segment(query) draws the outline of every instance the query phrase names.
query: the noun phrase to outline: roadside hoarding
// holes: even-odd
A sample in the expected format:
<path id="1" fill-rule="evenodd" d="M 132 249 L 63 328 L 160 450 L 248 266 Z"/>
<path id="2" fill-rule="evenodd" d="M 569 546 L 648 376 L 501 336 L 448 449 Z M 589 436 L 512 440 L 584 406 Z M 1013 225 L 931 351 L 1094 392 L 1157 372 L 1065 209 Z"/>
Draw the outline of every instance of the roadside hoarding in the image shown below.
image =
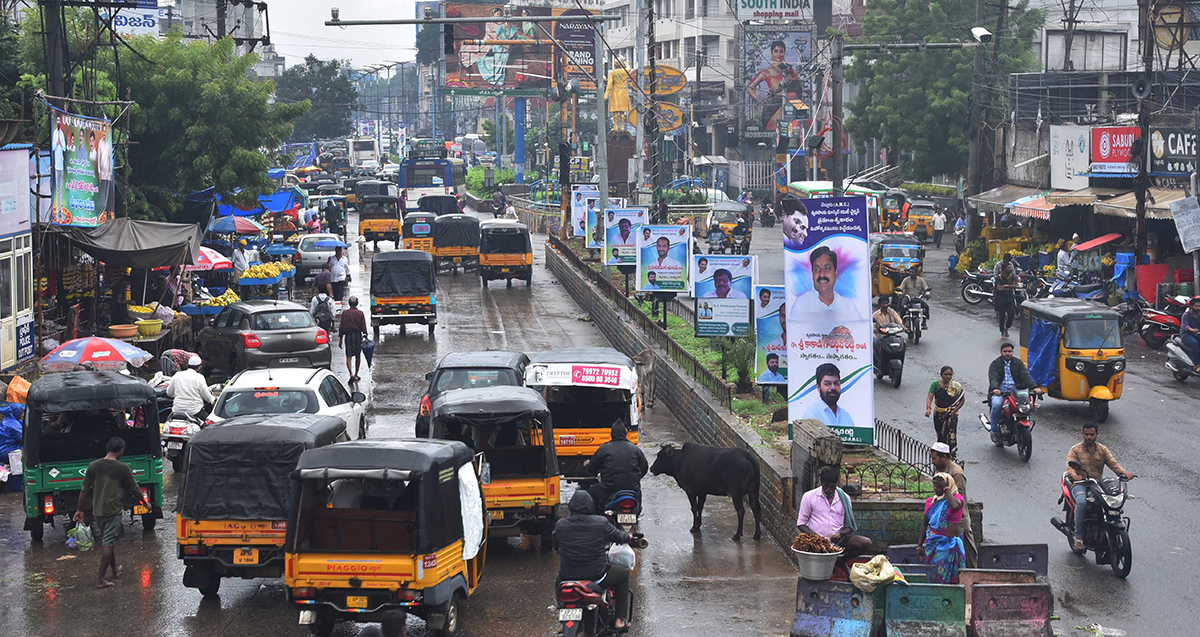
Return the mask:
<path id="1" fill-rule="evenodd" d="M 637 291 L 656 292 L 661 291 L 685 293 L 689 290 L 688 273 L 688 266 L 691 249 L 690 225 L 644 225 L 638 233 L 637 269 L 638 273 Z"/>
<path id="2" fill-rule="evenodd" d="M 74 115 L 55 108 L 52 112 L 54 122 L 51 137 L 53 184 L 51 219 L 53 224 L 92 227 L 98 226 L 113 215 L 113 152 L 110 121 Z"/>
<path id="3" fill-rule="evenodd" d="M 489 22 L 482 24 L 461 23 L 454 25 L 454 53 L 445 54 L 445 76 L 447 89 L 453 89 L 453 94 L 491 94 L 501 89 L 528 90 L 547 89 L 553 76 L 553 45 L 531 43 L 535 40 L 547 40 L 534 22 Z M 445 14 L 446 18 L 473 17 L 504 17 L 505 4 L 453 4 L 446 4 Z M 553 13 L 549 7 L 519 6 L 508 5 L 512 16 L 548 16 Z M 473 44 L 467 40 L 530 40 L 530 45 Z"/>
<path id="4" fill-rule="evenodd" d="M 804 24 L 763 24 L 742 26 L 745 39 L 744 76 L 747 80 L 746 89 L 745 136 L 751 139 L 774 139 L 783 114 L 785 98 L 811 104 L 812 74 L 808 68 L 812 59 L 812 26 Z"/>
<path id="5" fill-rule="evenodd" d="M 642 226 L 648 221 L 648 213 L 646 208 L 610 208 L 605 210 L 604 219 L 604 230 L 603 261 L 605 265 L 624 265 L 637 266 L 637 245 Z"/>
<path id="6" fill-rule="evenodd" d="M 1131 166 L 1131 148 L 1135 140 L 1140 137 L 1140 127 L 1093 127 L 1091 131 L 1091 173 L 1112 173 L 1129 174 L 1138 172 L 1136 166 Z"/>
<path id="7" fill-rule="evenodd" d="M 755 328 L 757 348 L 755 362 L 756 383 L 760 385 L 787 385 L 787 343 L 785 289 L 783 286 L 757 286 L 752 301 L 755 319 Z"/>
<path id="8" fill-rule="evenodd" d="M 605 226 L 603 217 L 598 220 L 596 215 L 599 199 L 599 194 L 592 186 L 593 190 L 584 190 L 579 198 L 581 202 L 580 209 L 580 219 L 576 221 L 573 214 L 573 228 L 577 229 L 576 236 L 587 237 L 586 247 L 590 249 L 602 249 L 604 245 L 604 236 Z M 626 203 L 624 198 L 609 198 L 606 209 L 624 208 Z"/>
<path id="9" fill-rule="evenodd" d="M 1170 204 L 1172 215 L 1184 253 L 1190 253 L 1200 249 L 1200 203 L 1195 196 L 1178 200 Z"/>
<path id="10" fill-rule="evenodd" d="M 1074 190 L 1088 187 L 1088 177 L 1077 174 L 1088 171 L 1090 163 L 1090 128 L 1083 126 L 1051 125 L 1050 130 L 1050 141 L 1051 189 Z"/>
<path id="11" fill-rule="evenodd" d="M 30 152 L 26 147 L 17 149 L 0 151 L 0 237 L 29 232 L 32 228 L 32 215 L 30 167 L 31 169 Z"/>
<path id="12" fill-rule="evenodd" d="M 571 186 L 571 228 L 573 236 L 591 236 L 594 220 L 588 218 L 588 211 L 586 199 L 589 195 L 599 196 L 597 186 L 576 184 Z M 588 240 L 586 247 L 591 248 L 600 248 L 599 241 L 595 242 Z"/>
<path id="13" fill-rule="evenodd" d="M 742 337 L 750 335 L 750 298 L 753 293 L 757 269 L 756 256 L 728 255 L 694 255 L 692 261 L 693 295 L 695 299 L 695 335 L 701 337 Z"/>
<path id="14" fill-rule="evenodd" d="M 867 203 L 864 197 L 783 200 L 784 216 L 805 220 L 804 229 L 793 231 L 783 250 L 787 311 L 788 375 L 789 419 L 815 418 L 823 422 L 846 443 L 873 444 L 874 434 L 871 302 Z"/>
<path id="15" fill-rule="evenodd" d="M 1151 144 L 1151 157 L 1149 171 L 1153 173 L 1169 173 L 1187 175 L 1195 170 L 1196 162 L 1196 139 L 1194 130 L 1180 127 L 1156 128 L 1151 130 L 1150 138 Z"/>
<path id="16" fill-rule="evenodd" d="M 655 75 L 657 79 L 656 95 L 660 97 L 680 93 L 687 84 L 688 78 L 681 70 L 667 65 L 657 64 L 655 68 Z M 648 66 L 642 69 L 642 87 L 648 91 L 650 86 L 650 70 Z"/>
<path id="17" fill-rule="evenodd" d="M 553 29 L 554 36 L 562 47 L 562 51 L 552 57 L 560 66 L 561 74 L 568 82 L 573 79 L 577 80 L 581 91 L 595 91 L 595 31 L 590 21 L 586 19 L 555 22 Z M 584 16 L 588 13 L 579 9 L 570 9 L 561 14 L 565 16 Z"/>
<path id="18" fill-rule="evenodd" d="M 736 20 L 740 22 L 768 20 L 781 20 L 807 22 L 812 22 L 814 18 L 812 4 L 809 0 L 734 0 L 733 5 Z"/>

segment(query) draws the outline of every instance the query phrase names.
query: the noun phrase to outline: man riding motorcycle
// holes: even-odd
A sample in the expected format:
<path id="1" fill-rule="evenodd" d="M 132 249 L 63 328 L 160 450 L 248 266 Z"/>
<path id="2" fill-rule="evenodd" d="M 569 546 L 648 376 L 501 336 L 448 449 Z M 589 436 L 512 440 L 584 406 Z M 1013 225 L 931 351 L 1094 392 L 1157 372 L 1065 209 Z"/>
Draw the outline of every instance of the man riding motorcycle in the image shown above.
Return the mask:
<path id="1" fill-rule="evenodd" d="M 1001 344 L 1001 355 L 990 363 L 988 374 L 990 398 L 990 432 L 992 442 L 997 441 L 997 427 L 1002 415 L 1004 400 L 1003 395 L 1021 389 L 1028 389 L 1039 395 L 1042 391 L 1032 377 L 1024 362 L 1013 356 L 1014 346 L 1008 342 Z"/>
<path id="2" fill-rule="evenodd" d="M 733 238 L 742 237 L 749 241 L 750 230 L 746 221 L 744 218 L 739 217 L 738 221 L 735 227 L 732 229 L 731 234 Z"/>
<path id="3" fill-rule="evenodd" d="M 712 247 L 715 243 L 716 248 L 710 247 L 710 249 L 724 248 L 727 241 L 726 235 L 719 223 L 714 223 L 710 229 L 707 238 Z"/>
<path id="4" fill-rule="evenodd" d="M 640 448 L 628 440 L 624 422 L 618 419 L 612 425 L 612 439 L 598 448 L 591 458 L 584 463 L 585 470 L 600 476 L 600 481 L 586 489 L 601 512 L 612 496 L 621 491 L 635 491 L 640 506 L 641 498 L 640 480 L 647 474 L 649 466 L 644 454 Z"/>
<path id="5" fill-rule="evenodd" d="M 629 625 L 622 619 L 628 615 L 630 599 L 628 576 L 630 572 L 622 566 L 608 563 L 607 552 L 610 544 L 629 544 L 633 538 L 631 534 L 617 528 L 607 518 L 597 514 L 592 497 L 585 491 L 575 491 L 568 505 L 570 515 L 556 522 L 552 535 L 554 548 L 560 555 L 558 582 L 574 580 L 589 580 L 613 590 L 615 595 L 615 616 L 614 627 L 619 631 L 625 630 Z"/>
<path id="6" fill-rule="evenodd" d="M 909 297 L 911 302 L 919 303 L 924 311 L 924 320 L 922 325 L 922 329 L 927 329 L 927 321 L 930 316 L 930 308 L 925 299 L 928 299 L 930 295 L 930 287 L 921 275 L 921 269 L 919 265 L 913 267 L 908 271 L 908 275 L 903 279 L 899 287 L 899 292 Z"/>
<path id="7" fill-rule="evenodd" d="M 207 417 L 216 398 L 212 394 L 203 375 L 199 373 L 198 369 L 202 364 L 202 359 L 197 355 L 192 355 L 188 361 L 188 368 L 173 375 L 171 381 L 166 390 L 168 396 L 174 399 L 173 412 L 180 412 L 202 420 Z"/>
<path id="8" fill-rule="evenodd" d="M 1083 441 L 1072 447 L 1067 455 L 1067 475 L 1072 482 L 1071 493 L 1075 500 L 1074 523 L 1074 547 L 1081 552 L 1085 549 L 1083 534 L 1088 488 L 1083 482 L 1086 478 L 1092 478 L 1098 481 L 1102 479 L 1105 466 L 1109 467 L 1113 472 L 1132 481 L 1136 476 L 1122 467 L 1106 446 L 1097 442 L 1098 430 L 1094 423 L 1088 423 L 1083 426 Z M 1078 462 L 1081 466 L 1079 472 L 1071 467 L 1071 462 Z"/>

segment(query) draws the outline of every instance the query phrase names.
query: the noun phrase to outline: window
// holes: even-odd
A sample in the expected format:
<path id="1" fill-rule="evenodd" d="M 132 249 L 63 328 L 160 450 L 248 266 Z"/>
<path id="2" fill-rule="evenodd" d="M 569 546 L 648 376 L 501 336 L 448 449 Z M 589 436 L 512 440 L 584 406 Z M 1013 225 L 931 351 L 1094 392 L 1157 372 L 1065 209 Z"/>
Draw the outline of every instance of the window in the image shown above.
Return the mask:
<path id="1" fill-rule="evenodd" d="M 1120 32 L 1084 31 L 1076 29 L 1072 37 L 1069 70 L 1066 61 L 1066 31 L 1047 31 L 1046 36 L 1045 62 L 1047 70 L 1106 71 L 1117 71 L 1126 69 L 1127 34 Z"/>
<path id="2" fill-rule="evenodd" d="M 241 390 L 227 390 L 222 393 L 214 410 L 215 415 L 224 418 L 232 418 L 243 415 L 264 414 L 317 413 L 319 407 L 314 393 L 308 390 L 267 388 L 256 388 Z"/>
<path id="3" fill-rule="evenodd" d="M 310 327 L 314 325 L 312 317 L 308 312 L 301 310 L 292 310 L 288 311 L 274 311 L 255 314 L 252 322 L 254 330 L 259 331 L 284 330 Z"/>
<path id="4" fill-rule="evenodd" d="M 719 62 L 718 58 L 720 54 L 719 44 L 720 38 L 715 35 L 705 35 L 701 37 L 701 48 L 703 57 L 702 61 L 704 65 L 711 65 Z"/>
<path id="5" fill-rule="evenodd" d="M 15 272 L 16 296 L 16 306 L 15 310 L 18 314 L 32 310 L 32 254 L 27 250 L 17 255 Z"/>
<path id="6" fill-rule="evenodd" d="M 347 403 L 351 401 L 350 396 L 337 380 L 331 376 L 327 376 L 320 386 L 321 397 L 328 406 L 335 406 Z"/>
<path id="7" fill-rule="evenodd" d="M 684 60 L 683 67 L 689 67 L 693 65 L 695 61 L 696 45 L 696 39 L 691 37 L 684 39 L 684 50 L 683 52 Z"/>
<path id="8" fill-rule="evenodd" d="M 435 396 L 443 392 L 456 389 L 490 387 L 495 386 L 517 386 L 521 384 L 515 373 L 509 369 L 463 369 L 445 369 L 439 373 L 433 384 L 433 392 Z"/>
<path id="9" fill-rule="evenodd" d="M 1098 318 L 1094 319 L 1079 319 L 1066 321 L 1064 344 L 1068 349 L 1115 349 L 1123 347 L 1122 334 L 1118 320 Z"/>
<path id="10" fill-rule="evenodd" d="M 223 328 L 228 327 L 235 310 L 231 308 L 227 307 L 221 311 L 214 321 L 214 327 L 219 328 Z"/>
<path id="11" fill-rule="evenodd" d="M 13 272 L 12 273 L 14 259 L 10 254 L 0 259 L 0 319 L 5 319 L 10 318 L 13 314 L 13 298 L 12 294 Z"/>
<path id="12" fill-rule="evenodd" d="M 685 5 L 685 19 L 695 19 L 696 15 L 695 6 L 695 2 L 698 0 L 683 0 Z"/>

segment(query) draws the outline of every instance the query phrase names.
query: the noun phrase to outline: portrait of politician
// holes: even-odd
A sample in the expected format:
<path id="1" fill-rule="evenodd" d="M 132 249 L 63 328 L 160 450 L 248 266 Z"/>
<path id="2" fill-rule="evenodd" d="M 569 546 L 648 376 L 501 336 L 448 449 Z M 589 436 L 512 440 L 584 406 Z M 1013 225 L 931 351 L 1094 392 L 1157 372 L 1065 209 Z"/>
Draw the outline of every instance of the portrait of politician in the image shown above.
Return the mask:
<path id="1" fill-rule="evenodd" d="M 797 298 L 791 310 L 792 314 L 818 314 L 827 313 L 829 317 L 838 320 L 851 320 L 864 318 L 855 299 L 836 293 L 836 285 L 839 273 L 838 266 L 838 254 L 827 246 L 820 246 L 810 252 L 809 256 L 813 284 L 813 288 Z"/>
<path id="2" fill-rule="evenodd" d="M 815 380 L 819 398 L 804 414 L 804 418 L 810 418 L 819 420 L 828 426 L 845 427 L 855 427 L 850 415 L 846 410 L 839 407 L 838 402 L 841 395 L 841 384 L 840 371 L 834 363 L 823 363 L 816 368 L 815 375 Z"/>
<path id="3" fill-rule="evenodd" d="M 784 235 L 784 245 L 786 249 L 800 250 L 807 236 L 809 228 L 808 212 L 805 206 L 798 201 L 785 199 L 783 203 L 782 231 Z"/>
<path id="4" fill-rule="evenodd" d="M 714 289 L 705 293 L 702 298 L 717 298 L 740 299 L 747 299 L 748 297 L 741 291 L 732 289 L 732 274 L 728 269 L 722 268 L 715 270 L 712 280 L 713 280 Z"/>
<path id="5" fill-rule="evenodd" d="M 681 263 L 673 259 L 669 258 L 670 240 L 666 237 L 660 237 L 656 240 L 655 245 L 657 256 L 657 260 L 652 262 L 647 266 L 649 270 L 671 270 L 677 272 L 682 272 L 683 268 Z M 650 232 L 647 228 L 646 232 Z"/>
<path id="6" fill-rule="evenodd" d="M 647 283 L 644 288 L 646 290 L 661 290 L 662 288 L 658 286 L 656 281 L 657 273 L 652 270 L 647 273 Z"/>
<path id="7" fill-rule="evenodd" d="M 766 357 L 767 370 L 758 377 L 757 382 L 761 384 L 779 384 L 787 382 L 787 378 L 779 373 L 780 359 L 779 355 L 775 353 L 769 353 Z"/>

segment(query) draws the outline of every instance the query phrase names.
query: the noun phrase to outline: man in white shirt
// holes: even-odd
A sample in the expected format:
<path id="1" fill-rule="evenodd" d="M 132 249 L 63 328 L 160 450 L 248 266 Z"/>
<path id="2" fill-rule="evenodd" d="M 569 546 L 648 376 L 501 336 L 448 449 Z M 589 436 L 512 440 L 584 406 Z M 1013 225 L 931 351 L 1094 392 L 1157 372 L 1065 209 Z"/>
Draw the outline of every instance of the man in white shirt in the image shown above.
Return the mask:
<path id="1" fill-rule="evenodd" d="M 811 252 L 809 256 L 813 281 L 813 289 L 799 296 L 794 303 L 790 313 L 795 314 L 813 314 L 830 313 L 829 318 L 840 321 L 863 319 L 863 315 L 854 299 L 848 298 L 836 293 L 835 289 L 838 276 L 838 254 L 827 246 L 820 246 Z"/>
<path id="2" fill-rule="evenodd" d="M 203 419 L 208 415 L 210 406 L 215 403 L 215 398 L 209 389 L 206 379 L 197 370 L 202 364 L 201 357 L 194 355 L 188 359 L 188 369 L 176 373 L 172 378 L 167 390 L 167 395 L 174 399 L 172 411 L 185 413 L 191 416 Z"/>
<path id="3" fill-rule="evenodd" d="M 757 380 L 757 384 L 783 384 L 787 382 L 787 377 L 779 373 L 779 355 L 775 353 L 769 353 L 766 357 L 767 370 L 760 374 Z"/>
<path id="4" fill-rule="evenodd" d="M 815 380 L 820 400 L 814 403 L 804 414 L 804 418 L 810 418 L 819 420 L 829 427 L 841 427 L 854 428 L 854 423 L 849 413 L 844 409 L 839 407 L 838 403 L 841 393 L 840 369 L 832 363 L 823 363 L 816 368 L 815 375 Z"/>
<path id="5" fill-rule="evenodd" d="M 334 300 L 341 302 L 343 300 L 346 286 L 351 280 L 348 259 L 344 253 L 343 247 L 336 247 L 335 253 L 330 262 L 331 268 L 333 296 Z"/>
<path id="6" fill-rule="evenodd" d="M 713 279 L 714 289 L 705 293 L 702 298 L 717 298 L 740 299 L 747 299 L 746 294 L 738 290 L 731 289 L 732 275 L 730 271 L 724 268 L 719 268 L 714 272 Z"/>
<path id="7" fill-rule="evenodd" d="M 932 220 L 933 221 L 934 241 L 935 247 L 939 249 L 941 248 L 942 237 L 943 237 L 947 219 L 941 207 L 938 207 L 935 211 Z"/>
<path id="8" fill-rule="evenodd" d="M 240 239 L 231 257 L 232 267 L 234 274 L 233 278 L 236 281 L 241 279 L 245 270 L 249 269 L 248 256 L 246 252 L 247 241 L 244 239 Z"/>
<path id="9" fill-rule="evenodd" d="M 673 259 L 668 256 L 670 246 L 670 242 L 668 238 L 664 236 L 659 236 L 655 243 L 656 252 L 658 258 L 647 267 L 649 271 L 662 270 L 673 273 L 678 276 L 682 273 L 683 267 L 681 263 Z"/>

